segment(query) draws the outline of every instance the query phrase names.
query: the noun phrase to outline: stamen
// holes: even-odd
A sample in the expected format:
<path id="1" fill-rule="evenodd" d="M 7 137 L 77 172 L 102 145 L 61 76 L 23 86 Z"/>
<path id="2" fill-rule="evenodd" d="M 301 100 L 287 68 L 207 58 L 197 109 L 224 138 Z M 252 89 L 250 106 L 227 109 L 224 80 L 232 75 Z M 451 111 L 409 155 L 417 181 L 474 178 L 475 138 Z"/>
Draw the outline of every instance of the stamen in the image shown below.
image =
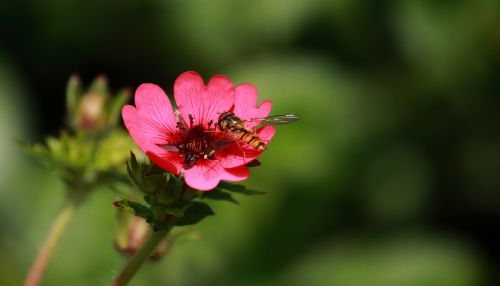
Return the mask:
<path id="1" fill-rule="evenodd" d="M 194 124 L 194 119 L 192 115 L 190 114 L 188 115 L 190 123 L 190 128 L 193 128 Z"/>
<path id="2" fill-rule="evenodd" d="M 183 118 L 179 116 L 177 124 L 177 132 L 170 134 L 171 141 L 169 150 L 178 150 L 179 156 L 184 158 L 183 167 L 186 170 L 192 168 L 199 159 L 210 160 L 215 160 L 215 152 L 227 146 L 233 141 L 228 139 L 223 132 L 218 132 L 216 126 L 213 121 L 208 122 L 208 126 L 206 127 L 201 124 L 194 125 L 194 119 L 192 115 L 188 115 L 189 121 L 189 126 L 181 119 Z"/>

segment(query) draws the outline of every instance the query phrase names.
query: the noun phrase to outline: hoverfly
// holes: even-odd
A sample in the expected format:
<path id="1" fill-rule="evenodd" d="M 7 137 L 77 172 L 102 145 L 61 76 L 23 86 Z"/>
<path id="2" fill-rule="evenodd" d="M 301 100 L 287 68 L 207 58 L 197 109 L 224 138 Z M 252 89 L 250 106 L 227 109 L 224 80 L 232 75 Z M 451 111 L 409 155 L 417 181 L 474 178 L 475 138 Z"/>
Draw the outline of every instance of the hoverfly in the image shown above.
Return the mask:
<path id="1" fill-rule="evenodd" d="M 264 150 L 266 145 L 259 137 L 254 128 L 247 127 L 247 122 L 259 122 L 259 126 L 266 125 L 282 125 L 291 123 L 299 119 L 299 116 L 291 114 L 279 115 L 243 120 L 238 117 L 231 110 L 220 114 L 217 123 L 209 122 L 207 129 L 201 125 L 195 125 L 191 114 L 189 117 L 189 126 L 183 119 L 178 116 L 177 131 L 169 134 L 175 139 L 171 142 L 159 146 L 166 150 L 179 153 L 180 156 L 184 158 L 183 163 L 183 170 L 191 169 L 199 159 L 215 160 L 215 153 L 220 150 L 228 146 L 236 140 L 241 140 L 248 144 L 258 151 Z M 220 136 L 221 132 L 224 136 Z"/>
<path id="2" fill-rule="evenodd" d="M 234 139 L 240 139 L 259 151 L 263 151 L 265 149 L 266 145 L 259 137 L 254 128 L 249 128 L 246 123 L 250 121 L 259 122 L 259 126 L 266 125 L 285 125 L 296 121 L 300 118 L 298 115 L 290 114 L 276 115 L 260 118 L 255 118 L 243 120 L 238 117 L 231 111 L 220 113 L 217 124 L 220 130 L 231 134 Z"/>

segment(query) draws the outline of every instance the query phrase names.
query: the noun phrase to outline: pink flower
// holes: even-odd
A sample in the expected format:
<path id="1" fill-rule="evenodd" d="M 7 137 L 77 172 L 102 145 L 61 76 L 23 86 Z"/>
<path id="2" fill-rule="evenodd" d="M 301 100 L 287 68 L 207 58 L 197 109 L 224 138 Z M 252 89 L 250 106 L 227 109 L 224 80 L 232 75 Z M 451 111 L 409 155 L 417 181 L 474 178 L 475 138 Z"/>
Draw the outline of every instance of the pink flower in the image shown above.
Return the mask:
<path id="1" fill-rule="evenodd" d="M 173 174 L 182 174 L 188 186 L 198 190 L 207 191 L 216 187 L 221 180 L 232 181 L 240 181 L 246 179 L 249 175 L 249 171 L 246 165 L 257 158 L 263 152 L 238 139 L 227 130 L 222 130 L 218 125 L 219 116 L 224 112 L 231 111 L 242 120 L 265 117 L 269 115 L 271 108 L 271 101 L 264 101 L 257 107 L 257 90 L 251 84 L 242 84 L 235 87 L 227 77 L 219 75 L 213 77 L 206 86 L 201 76 L 194 72 L 190 71 L 182 74 L 176 79 L 174 86 L 174 98 L 179 110 L 175 113 L 170 101 L 165 92 L 155 84 L 145 83 L 139 86 L 135 93 L 135 106 L 127 105 L 122 109 L 122 114 L 125 125 L 133 139 L 136 143 L 156 165 Z M 272 126 L 265 126 L 256 131 L 259 139 L 267 144 L 274 135 L 276 129 Z M 259 122 L 245 121 L 247 128 L 255 128 Z"/>

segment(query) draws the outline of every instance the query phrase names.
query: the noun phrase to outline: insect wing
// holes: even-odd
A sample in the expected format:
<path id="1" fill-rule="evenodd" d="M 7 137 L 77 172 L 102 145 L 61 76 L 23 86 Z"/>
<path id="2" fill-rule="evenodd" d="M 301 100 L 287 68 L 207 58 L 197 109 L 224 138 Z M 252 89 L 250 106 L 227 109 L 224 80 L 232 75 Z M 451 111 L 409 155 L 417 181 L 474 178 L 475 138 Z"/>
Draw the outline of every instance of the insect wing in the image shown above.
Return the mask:
<path id="1" fill-rule="evenodd" d="M 283 125 L 292 123 L 300 119 L 301 118 L 297 115 L 293 114 L 285 114 L 281 115 L 274 115 L 266 117 L 260 118 L 253 118 L 246 121 L 260 122 L 259 123 L 259 125 Z"/>
<path id="2" fill-rule="evenodd" d="M 167 144 L 163 145 L 156 145 L 168 151 L 175 152 L 179 152 L 179 150 L 177 146 L 170 144 Z"/>
<path id="3" fill-rule="evenodd" d="M 209 150 L 209 155 L 213 155 L 216 151 L 223 149 L 231 144 L 235 140 L 228 138 L 224 138 L 226 139 L 218 140 L 215 142 L 210 143 L 207 149 Z"/>

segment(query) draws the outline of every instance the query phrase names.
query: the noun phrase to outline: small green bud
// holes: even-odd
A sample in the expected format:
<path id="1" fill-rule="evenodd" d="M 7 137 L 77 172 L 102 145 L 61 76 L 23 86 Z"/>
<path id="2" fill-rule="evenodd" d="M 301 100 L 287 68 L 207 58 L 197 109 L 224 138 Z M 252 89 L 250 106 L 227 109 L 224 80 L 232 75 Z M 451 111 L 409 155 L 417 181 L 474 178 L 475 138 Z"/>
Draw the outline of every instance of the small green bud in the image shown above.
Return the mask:
<path id="1" fill-rule="evenodd" d="M 101 75 L 94 79 L 87 91 L 82 91 L 80 79 L 77 75 L 72 75 L 68 82 L 66 95 L 67 99 L 67 107 L 68 119 L 71 127 L 75 130 L 91 136 L 98 136 L 103 134 L 118 125 L 122 107 L 130 100 L 130 90 L 126 89 L 121 90 L 112 98 L 108 85 L 108 81 L 106 77 Z"/>
<path id="2" fill-rule="evenodd" d="M 76 121 L 77 122 L 76 127 L 80 130 L 90 133 L 98 133 L 103 132 L 106 126 L 104 110 L 107 98 L 104 94 L 96 92 L 90 92 L 85 95 L 81 100 L 79 106 L 78 115 Z"/>
<path id="3" fill-rule="evenodd" d="M 66 94 L 69 129 L 63 129 L 59 137 L 47 137 L 45 144 L 21 144 L 22 148 L 45 165 L 55 170 L 65 183 L 70 191 L 90 190 L 103 185 L 115 187 L 128 182 L 123 166 L 127 158 L 127 152 L 131 147 L 130 137 L 114 124 L 109 124 L 109 111 L 112 104 L 114 110 L 120 110 L 127 100 L 122 98 L 110 98 L 106 79 L 103 75 L 95 79 L 87 92 L 82 89 L 80 79 L 77 75 L 73 75 L 69 78 L 66 88 Z"/>

